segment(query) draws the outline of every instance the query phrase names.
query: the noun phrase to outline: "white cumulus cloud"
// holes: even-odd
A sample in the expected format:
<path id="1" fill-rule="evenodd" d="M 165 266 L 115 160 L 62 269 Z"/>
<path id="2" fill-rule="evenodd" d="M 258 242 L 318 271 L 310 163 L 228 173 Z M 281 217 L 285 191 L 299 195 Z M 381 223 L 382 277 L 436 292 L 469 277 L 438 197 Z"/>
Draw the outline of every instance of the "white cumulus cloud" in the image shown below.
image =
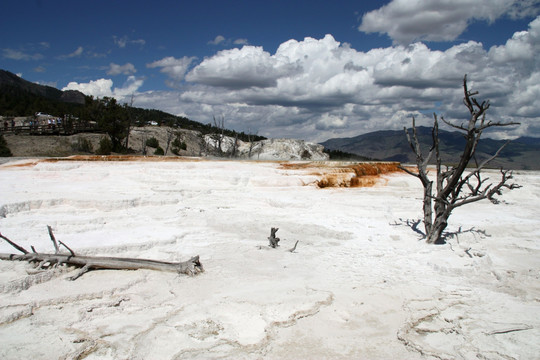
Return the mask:
<path id="1" fill-rule="evenodd" d="M 137 92 L 140 87 L 142 86 L 144 81 L 142 79 L 138 79 L 134 76 L 129 76 L 125 83 L 120 87 L 113 88 L 113 81 L 110 79 L 105 79 L 103 78 L 85 83 L 70 82 L 61 90 L 77 90 L 87 95 L 93 96 L 97 98 L 110 97 L 114 97 L 120 102 L 127 100 L 128 97 Z"/>
<path id="2" fill-rule="evenodd" d="M 295 71 L 296 67 L 285 59 L 278 57 L 273 57 L 261 47 L 249 46 L 245 46 L 240 49 L 235 48 L 221 51 L 213 57 L 206 59 L 192 70 L 185 78 L 189 81 L 214 86 L 219 86 L 237 89 L 255 87 L 263 87 L 275 86 L 278 79 Z"/>
<path id="3" fill-rule="evenodd" d="M 67 84 L 67 86 L 62 89 L 63 91 L 68 90 L 76 90 L 80 91 L 86 95 L 90 95 L 96 97 L 112 96 L 112 91 L 113 81 L 110 79 L 103 79 L 93 80 L 87 83 L 83 83 L 71 82 Z"/>
<path id="4" fill-rule="evenodd" d="M 145 65 L 149 68 L 160 68 L 162 73 L 164 73 L 168 75 L 172 81 L 168 81 L 168 86 L 175 87 L 175 83 L 182 81 L 191 64 L 198 58 L 194 57 L 189 57 L 185 56 L 181 58 L 175 58 L 171 56 Z"/>
<path id="5" fill-rule="evenodd" d="M 397 44 L 407 44 L 417 41 L 452 41 L 465 31 L 472 20 L 482 20 L 492 22 L 506 14 L 513 17 L 530 16 L 538 11 L 537 0 L 530 1 L 516 0 L 392 0 L 389 4 L 363 15 L 359 30 L 368 33 L 376 33 L 387 34 Z"/>
<path id="6" fill-rule="evenodd" d="M 220 51 L 197 64 L 186 74 L 187 69 L 195 60 L 166 58 L 152 64 L 168 74 L 177 90 L 173 92 L 156 92 L 140 94 L 137 103 L 159 104 L 161 109 L 177 114 L 181 113 L 204 123 L 211 122 L 214 114 L 224 114 L 228 126 L 238 130 L 260 130 L 259 134 L 271 137 L 296 137 L 322 141 L 335 136 L 349 136 L 380 129 L 398 129 L 410 124 L 410 115 L 415 114 L 419 124 L 430 125 L 433 111 L 443 115 L 447 119 L 460 121 L 468 116 L 462 102 L 463 94 L 462 85 L 463 75 L 468 74 L 470 88 L 479 91 L 479 99 L 490 99 L 492 105 L 488 112 L 489 120 L 522 122 L 521 127 L 503 129 L 513 136 L 539 131 L 540 102 L 536 100 L 540 97 L 540 25 L 540 17 L 530 23 L 528 29 L 517 32 L 503 45 L 487 49 L 479 42 L 471 41 L 458 44 L 443 51 L 433 49 L 422 43 L 373 49 L 366 52 L 356 50 L 328 35 L 320 39 L 287 40 L 272 54 L 261 47 L 251 46 Z M 173 65 L 178 63 L 178 71 L 173 71 Z"/>

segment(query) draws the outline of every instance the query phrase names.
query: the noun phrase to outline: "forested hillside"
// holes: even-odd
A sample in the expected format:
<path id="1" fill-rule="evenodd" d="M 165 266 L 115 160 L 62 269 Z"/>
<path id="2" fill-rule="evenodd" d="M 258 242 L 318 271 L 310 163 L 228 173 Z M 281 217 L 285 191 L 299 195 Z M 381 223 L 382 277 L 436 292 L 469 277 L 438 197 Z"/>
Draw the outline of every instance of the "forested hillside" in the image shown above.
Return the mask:
<path id="1" fill-rule="evenodd" d="M 122 149 L 122 140 L 127 136 L 130 128 L 152 124 L 163 125 L 172 127 L 198 131 L 203 134 L 218 133 L 237 138 L 244 141 L 250 140 L 261 140 L 265 137 L 252 135 L 217 127 L 209 123 L 205 124 L 158 110 L 132 107 L 127 104 L 120 104 L 113 98 L 95 98 L 83 94 L 77 91 L 63 91 L 50 87 L 29 82 L 7 71 L 0 70 L 0 116 L 7 117 L 30 117 L 39 112 L 62 118 L 67 114 L 84 122 L 91 122 L 96 125 L 97 130 L 108 134 L 116 152 L 122 152 L 128 149 Z"/>

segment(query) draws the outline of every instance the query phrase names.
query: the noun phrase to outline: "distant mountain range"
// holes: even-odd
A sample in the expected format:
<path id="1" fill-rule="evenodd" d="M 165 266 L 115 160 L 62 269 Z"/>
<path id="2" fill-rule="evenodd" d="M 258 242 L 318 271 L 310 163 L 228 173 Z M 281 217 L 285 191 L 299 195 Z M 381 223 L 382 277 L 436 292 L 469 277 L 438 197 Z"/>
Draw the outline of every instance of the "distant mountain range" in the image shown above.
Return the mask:
<path id="1" fill-rule="evenodd" d="M 334 138 L 321 143 L 326 149 L 342 151 L 370 158 L 375 160 L 396 161 L 403 163 L 415 163 L 415 156 L 409 145 L 404 130 L 389 130 L 387 131 L 378 131 L 348 138 Z M 502 167 L 509 169 L 540 170 L 540 138 L 522 137 L 510 142 L 501 153 L 499 157 L 490 163 L 490 167 Z M 458 163 L 465 141 L 461 132 L 453 132 L 440 130 L 440 149 L 443 161 L 448 164 Z M 493 155 L 506 141 L 483 137 L 480 141 L 477 156 L 479 161 Z M 417 127 L 418 136 L 426 155 L 432 143 L 431 128 L 427 127 Z"/>

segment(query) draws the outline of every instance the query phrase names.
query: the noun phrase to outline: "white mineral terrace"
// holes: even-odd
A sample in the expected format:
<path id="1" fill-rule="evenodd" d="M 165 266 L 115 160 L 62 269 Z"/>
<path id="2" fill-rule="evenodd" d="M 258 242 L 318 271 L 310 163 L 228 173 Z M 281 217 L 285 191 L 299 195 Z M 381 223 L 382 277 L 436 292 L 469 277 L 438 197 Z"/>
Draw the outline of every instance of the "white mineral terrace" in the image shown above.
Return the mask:
<path id="1" fill-rule="evenodd" d="M 177 262 L 199 255 L 206 271 L 194 277 L 151 270 L 97 270 L 86 273 L 75 281 L 66 280 L 78 270 L 64 267 L 39 272 L 26 262 L 0 261 L 0 359 L 441 359 L 534 359 L 540 352 L 540 173 L 519 171 L 514 177 L 524 188 L 505 193 L 499 206 L 486 201 L 458 208 L 450 219 L 449 231 L 456 234 L 445 246 L 426 245 L 406 223 L 421 218 L 422 187 L 418 180 L 401 172 L 384 175 L 373 186 L 350 188 L 317 188 L 318 175 L 306 169 L 285 168 L 279 162 L 191 161 L 158 162 L 42 161 L 23 160 L 0 165 L 0 233 L 28 249 L 33 245 L 38 252 L 54 252 L 46 227 L 50 224 L 56 236 L 80 255 L 131 257 Z M 271 227 L 279 227 L 280 247 L 272 249 L 267 246 Z M 0 243 L 0 253 L 18 253 L 7 242 Z M 286 251 L 298 241 L 296 252 Z M 488 175 L 496 179 L 496 170 Z"/>

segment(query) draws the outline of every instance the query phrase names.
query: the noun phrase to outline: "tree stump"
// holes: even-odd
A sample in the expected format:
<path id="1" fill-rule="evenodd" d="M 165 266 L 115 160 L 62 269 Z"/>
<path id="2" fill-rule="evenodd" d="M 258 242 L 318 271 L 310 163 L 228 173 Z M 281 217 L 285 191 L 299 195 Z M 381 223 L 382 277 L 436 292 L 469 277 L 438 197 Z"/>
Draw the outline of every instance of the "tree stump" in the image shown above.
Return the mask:
<path id="1" fill-rule="evenodd" d="M 271 234 L 268 238 L 269 242 L 269 246 L 273 248 L 279 247 L 279 244 L 280 238 L 277 238 L 275 235 L 279 228 L 276 228 L 272 227 L 271 230 Z"/>

